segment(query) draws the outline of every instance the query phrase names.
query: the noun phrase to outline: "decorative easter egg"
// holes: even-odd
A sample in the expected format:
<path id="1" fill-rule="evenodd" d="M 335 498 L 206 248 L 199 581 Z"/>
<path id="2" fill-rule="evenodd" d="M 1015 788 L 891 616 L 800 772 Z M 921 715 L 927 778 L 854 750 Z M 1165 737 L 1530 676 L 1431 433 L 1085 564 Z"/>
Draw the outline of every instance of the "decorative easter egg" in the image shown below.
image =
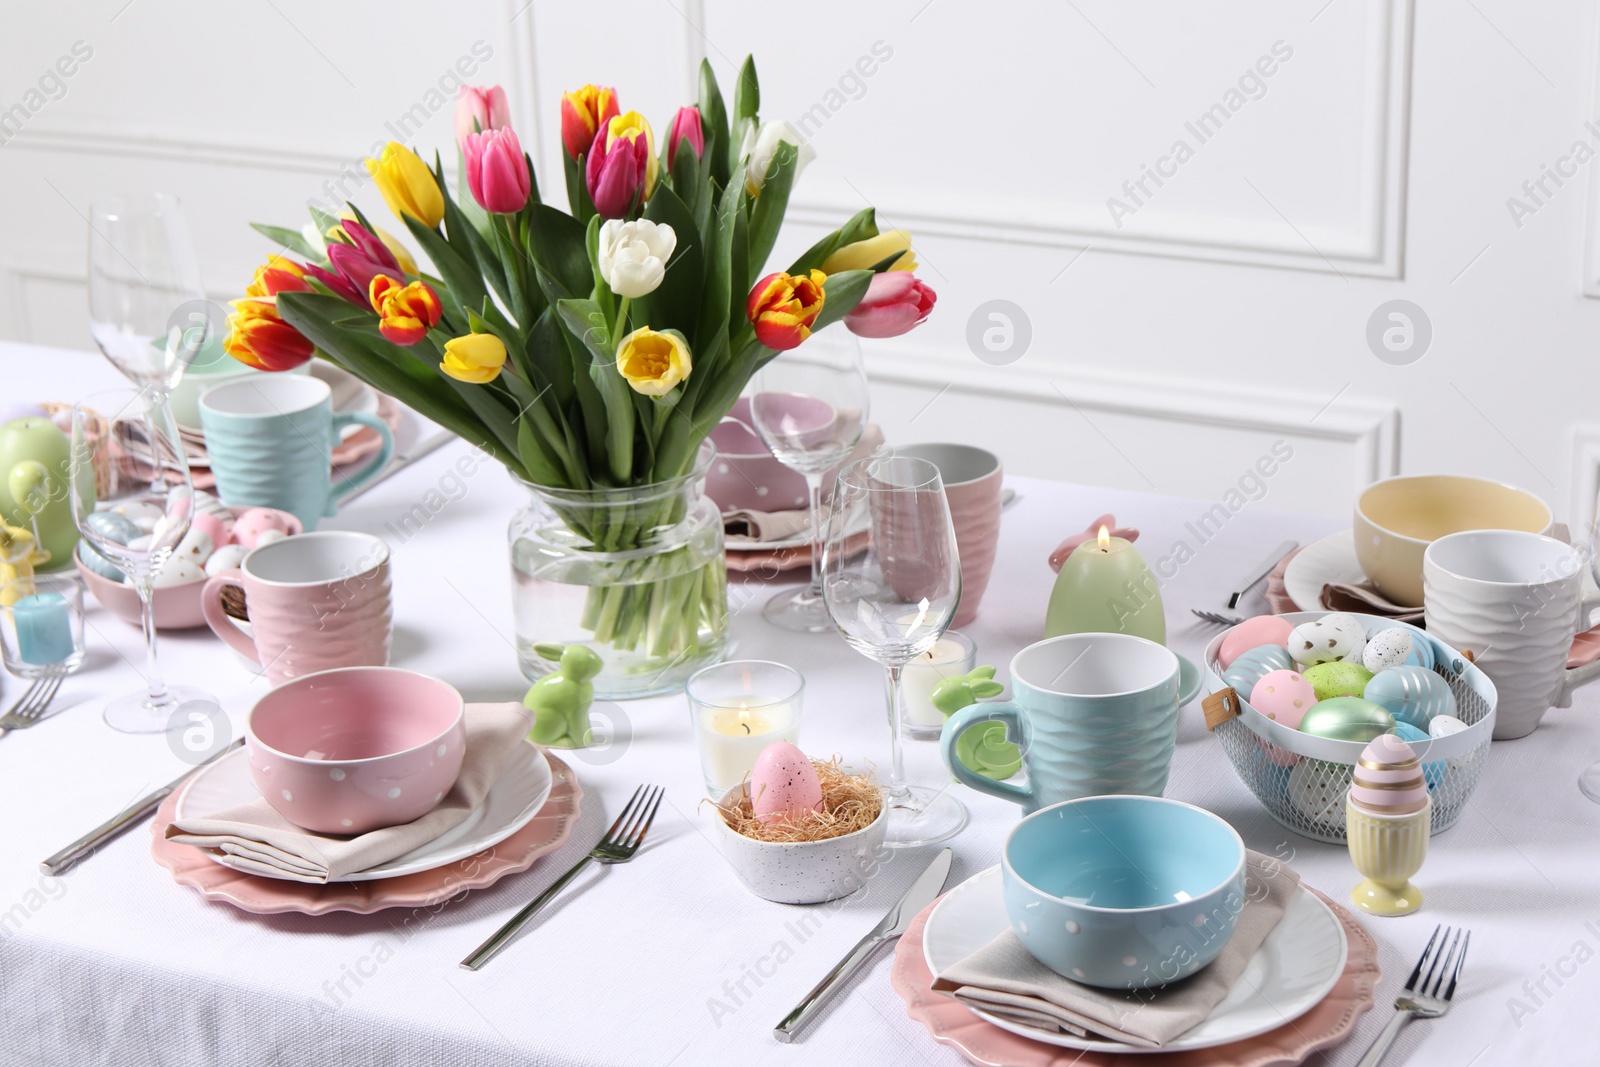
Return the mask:
<path id="1" fill-rule="evenodd" d="M 1414 750 L 1396 733 L 1384 733 L 1371 740 L 1363 751 L 1355 769 L 1350 792 L 1350 801 L 1367 812 L 1384 815 L 1403 815 L 1420 811 L 1427 803 L 1428 792 L 1420 762 Z"/>
<path id="2" fill-rule="evenodd" d="M 1437 715 L 1455 716 L 1456 702 L 1452 692 L 1442 676 L 1419 666 L 1403 664 L 1378 673 L 1367 684 L 1362 694 L 1365 698 L 1386 708 L 1397 719 L 1426 731 L 1432 718 Z"/>
<path id="3" fill-rule="evenodd" d="M 124 515 L 110 511 L 94 511 L 84 518 L 84 524 L 93 534 L 116 543 L 126 545 L 141 535 L 139 529 Z"/>
<path id="4" fill-rule="evenodd" d="M 280 510 L 268 508 L 252 508 L 239 515 L 232 528 L 233 541 L 248 548 L 256 548 L 259 535 L 264 531 L 273 530 L 286 534 L 292 527 L 292 517 Z"/>
<path id="5" fill-rule="evenodd" d="M 204 531 L 191 528 L 174 549 L 172 559 L 184 559 L 201 567 L 214 551 L 214 544 L 210 536 Z"/>
<path id="6" fill-rule="evenodd" d="M 1243 653 L 1258 646 L 1269 645 L 1285 647 L 1293 627 L 1286 619 L 1276 615 L 1259 615 L 1245 620 L 1228 631 L 1220 643 L 1217 654 L 1218 662 L 1225 668 L 1229 666 Z"/>
<path id="7" fill-rule="evenodd" d="M 1341 833 L 1345 831 L 1345 800 L 1349 768 L 1321 760 L 1305 759 L 1297 763 L 1290 772 L 1288 785 L 1290 805 L 1298 815 L 1325 832 Z"/>
<path id="8" fill-rule="evenodd" d="M 80 559 L 84 566 L 95 573 L 115 582 L 122 582 L 126 579 L 123 571 L 84 541 L 80 541 L 77 550 Z"/>
<path id="9" fill-rule="evenodd" d="M 204 490 L 195 490 L 193 498 L 195 515 L 207 514 L 217 519 L 231 529 L 234 519 L 233 512 L 214 495 Z"/>
<path id="10" fill-rule="evenodd" d="M 138 502 L 115 506 L 112 511 L 126 518 L 143 533 L 150 533 L 154 528 L 156 523 L 165 516 L 162 508 L 154 504 Z"/>
<path id="11" fill-rule="evenodd" d="M 132 539 L 127 543 L 126 547 L 136 552 L 149 552 L 153 539 L 151 534 L 146 533 L 138 536 Z"/>
<path id="12" fill-rule="evenodd" d="M 1414 747 L 1414 751 L 1425 754 L 1431 739 L 1429 734 L 1406 722 L 1398 721 L 1391 732 Z M 1447 773 L 1446 761 L 1435 760 L 1423 764 L 1423 773 L 1426 786 L 1430 793 L 1436 790 L 1443 782 Z"/>
<path id="13" fill-rule="evenodd" d="M 1337 740 L 1369 742 L 1392 728 L 1395 721 L 1391 712 L 1361 697 L 1335 697 L 1320 702 L 1307 711 L 1300 724 L 1301 732 Z"/>
<path id="14" fill-rule="evenodd" d="M 172 557 L 165 562 L 155 576 L 153 586 L 157 589 L 186 584 L 206 578 L 204 570 L 198 563 L 186 558 Z"/>
<path id="15" fill-rule="evenodd" d="M 215 576 L 237 568 L 250 550 L 241 545 L 227 544 L 216 549 L 205 563 L 204 570 L 207 575 Z"/>
<path id="16" fill-rule="evenodd" d="M 749 788 L 754 814 L 763 822 L 778 818 L 798 819 L 806 810 L 821 811 L 823 800 L 821 786 L 813 764 L 796 746 L 787 742 L 776 742 L 763 749 L 756 761 L 750 775 Z"/>
<path id="17" fill-rule="evenodd" d="M 1305 668 L 1304 677 L 1313 685 L 1318 701 L 1347 696 L 1361 696 L 1367 684 L 1375 675 L 1359 662 L 1347 661 L 1329 661 Z"/>
<path id="18" fill-rule="evenodd" d="M 1264 803 L 1273 809 L 1287 804 L 1291 769 L 1299 757 L 1269 744 L 1258 737 L 1258 750 L 1252 754 L 1251 776 L 1256 791 Z"/>
<path id="19" fill-rule="evenodd" d="M 1365 632 L 1359 620 L 1348 614 L 1335 612 L 1315 621 L 1300 624 L 1293 629 L 1287 648 L 1296 662 L 1306 666 L 1337 660 L 1351 660 L 1359 663 L 1365 646 Z"/>
<path id="20" fill-rule="evenodd" d="M 1294 662 L 1286 649 L 1275 645 L 1262 645 L 1248 650 L 1238 656 L 1231 665 L 1222 672 L 1223 682 L 1241 694 L 1251 693 L 1256 683 L 1267 674 L 1275 670 L 1294 668 Z"/>
<path id="21" fill-rule="evenodd" d="M 1465 730 L 1469 728 L 1468 724 L 1453 715 L 1447 714 L 1439 714 L 1430 718 L 1427 724 L 1428 735 L 1433 738 L 1442 738 Z"/>
<path id="22" fill-rule="evenodd" d="M 1362 664 L 1371 672 L 1375 674 L 1385 669 L 1403 664 L 1412 656 L 1414 643 L 1410 631 L 1403 627 L 1397 626 L 1381 631 L 1369 638 L 1362 655 Z"/>
<path id="23" fill-rule="evenodd" d="M 273 529 L 259 531 L 255 538 L 255 547 L 259 548 L 272 543 L 285 539 L 288 535 L 285 531 Z"/>
<path id="24" fill-rule="evenodd" d="M 0 406 L 0 424 L 23 418 L 50 418 L 42 406 L 32 403 L 9 403 Z"/>
<path id="25" fill-rule="evenodd" d="M 213 549 L 225 545 L 229 542 L 230 536 L 228 525 L 213 515 L 205 512 L 198 512 L 191 518 L 191 532 L 202 532 L 210 539 Z"/>
<path id="26" fill-rule="evenodd" d="M 1291 669 L 1280 669 L 1269 672 L 1256 683 L 1249 694 L 1249 704 L 1268 718 L 1291 728 L 1298 728 L 1302 717 L 1317 701 L 1312 683 L 1303 675 Z"/>
<path id="27" fill-rule="evenodd" d="M 1436 642 L 1424 634 L 1413 632 L 1412 637 L 1412 650 L 1406 662 L 1415 665 L 1431 670 L 1443 657 Z"/>

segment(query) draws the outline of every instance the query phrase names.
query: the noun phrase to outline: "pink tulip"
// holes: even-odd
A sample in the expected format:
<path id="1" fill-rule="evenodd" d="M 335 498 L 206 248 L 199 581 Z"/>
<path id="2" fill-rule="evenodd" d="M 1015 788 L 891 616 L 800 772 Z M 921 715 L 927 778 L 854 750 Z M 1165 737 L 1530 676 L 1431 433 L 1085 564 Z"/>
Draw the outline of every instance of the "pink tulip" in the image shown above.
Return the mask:
<path id="1" fill-rule="evenodd" d="M 591 199 L 598 214 L 605 219 L 623 219 L 643 200 L 651 150 L 644 136 L 632 138 L 619 137 L 607 145 L 608 131 L 603 127 L 597 134 L 586 160 L 586 182 Z"/>
<path id="2" fill-rule="evenodd" d="M 902 335 L 924 321 L 931 312 L 936 301 L 936 293 L 908 271 L 893 271 L 876 274 L 873 278 L 866 294 L 853 310 L 845 316 L 844 322 L 848 329 L 859 336 L 871 338 L 884 338 Z"/>
<path id="3" fill-rule="evenodd" d="M 507 127 L 469 135 L 463 143 L 468 186 L 475 200 L 488 212 L 513 215 L 528 203 L 531 186 L 530 170 L 514 130 Z"/>
<path id="4" fill-rule="evenodd" d="M 687 139 L 696 157 L 703 156 L 705 148 L 702 121 L 697 107 L 687 106 L 679 109 L 672 122 L 669 133 L 668 164 L 670 168 L 674 163 L 680 142 Z"/>
<path id="5" fill-rule="evenodd" d="M 340 224 L 350 243 L 337 240 L 328 241 L 326 251 L 333 271 L 325 270 L 309 262 L 306 266 L 307 273 L 353 304 L 362 307 L 368 307 L 367 291 L 373 278 L 382 273 L 399 278 L 403 273 L 394 256 L 379 238 L 353 219 L 346 219 Z"/>
<path id="6" fill-rule="evenodd" d="M 484 87 L 462 86 L 458 94 L 454 120 L 457 144 L 463 146 L 467 137 L 476 132 L 504 128 L 509 124 L 509 108 L 506 93 L 501 86 Z"/>

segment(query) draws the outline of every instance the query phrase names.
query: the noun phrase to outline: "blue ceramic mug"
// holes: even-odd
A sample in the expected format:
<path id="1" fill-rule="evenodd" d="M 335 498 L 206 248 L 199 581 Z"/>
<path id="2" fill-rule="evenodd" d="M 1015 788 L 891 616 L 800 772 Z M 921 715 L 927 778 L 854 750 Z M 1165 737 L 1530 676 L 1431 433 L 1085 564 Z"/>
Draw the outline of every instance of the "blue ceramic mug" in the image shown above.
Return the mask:
<path id="1" fill-rule="evenodd" d="M 1117 633 L 1079 633 L 1046 639 L 1024 648 L 1010 663 L 1013 700 L 975 704 L 953 714 L 943 726 L 940 754 L 955 778 L 974 789 L 1020 803 L 1027 813 L 1065 800 L 1115 793 L 1161 796 L 1175 747 L 1181 671 L 1179 658 L 1164 646 L 1137 636 Z M 1023 785 L 977 776 L 956 758 L 956 742 L 967 728 L 991 722 L 1004 723 L 1007 739 L 1019 746 L 1026 775 Z"/>
<path id="2" fill-rule="evenodd" d="M 219 498 L 228 505 L 273 507 L 294 514 L 309 532 L 322 517 L 335 515 L 338 495 L 367 481 L 388 463 L 393 453 L 393 436 L 387 425 L 374 414 L 334 412 L 329 385 L 317 378 L 285 375 L 259 375 L 212 387 L 201 396 L 199 404 L 202 427 Z M 335 481 L 331 475 L 331 456 L 341 429 L 354 423 L 378 432 L 383 446 L 361 470 Z"/>

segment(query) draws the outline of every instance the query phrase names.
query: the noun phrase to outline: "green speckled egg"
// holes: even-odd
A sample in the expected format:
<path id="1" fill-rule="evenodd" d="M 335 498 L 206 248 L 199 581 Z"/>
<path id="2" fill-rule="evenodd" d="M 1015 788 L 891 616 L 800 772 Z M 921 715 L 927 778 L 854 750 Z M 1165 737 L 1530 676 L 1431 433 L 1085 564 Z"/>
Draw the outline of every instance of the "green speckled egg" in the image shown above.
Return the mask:
<path id="1" fill-rule="evenodd" d="M 1374 674 L 1360 663 L 1347 661 L 1322 662 L 1302 670 L 1303 677 L 1312 684 L 1317 701 L 1323 701 L 1338 697 L 1352 696 L 1361 697 L 1367 684 Z"/>
<path id="2" fill-rule="evenodd" d="M 1393 715 L 1387 709 L 1360 697 L 1342 696 L 1320 701 L 1307 712 L 1299 725 L 1302 732 L 1332 739 L 1367 742 L 1392 729 L 1395 723 Z"/>

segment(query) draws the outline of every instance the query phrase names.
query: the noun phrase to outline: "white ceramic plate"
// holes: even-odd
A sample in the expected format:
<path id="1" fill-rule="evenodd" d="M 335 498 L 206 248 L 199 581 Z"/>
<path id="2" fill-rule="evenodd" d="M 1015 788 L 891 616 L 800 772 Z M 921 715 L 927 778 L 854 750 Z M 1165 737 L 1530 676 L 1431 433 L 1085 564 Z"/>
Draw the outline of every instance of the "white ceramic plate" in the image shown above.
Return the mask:
<path id="1" fill-rule="evenodd" d="M 1360 584 L 1368 581 L 1355 555 L 1352 530 L 1344 530 L 1311 543 L 1295 556 L 1285 568 L 1284 579 L 1285 590 L 1300 611 L 1324 611 L 1320 598 L 1324 584 Z"/>
<path id="2" fill-rule="evenodd" d="M 1302 886 L 1290 903 L 1286 913 L 1226 997 L 1203 1023 L 1158 1049 L 1042 1031 L 980 1011 L 973 1012 L 987 1022 L 1018 1035 L 1060 1047 L 1116 1053 L 1152 1053 L 1207 1048 L 1241 1040 L 1273 1030 L 1309 1011 L 1331 991 L 1343 972 L 1348 949 L 1342 926 L 1329 908 Z M 924 959 L 936 975 L 979 948 L 1010 927 L 1003 903 L 1001 870 L 997 865 L 967 880 L 950 892 L 928 917 L 923 934 Z"/>
<path id="3" fill-rule="evenodd" d="M 383 864 L 335 880 L 356 882 L 390 878 L 426 871 L 460 860 L 496 845 L 524 827 L 546 802 L 553 786 L 553 775 L 541 749 L 528 741 L 524 757 L 513 762 L 492 785 L 484 802 L 463 822 L 433 841 Z M 189 816 L 213 813 L 255 800 L 260 796 L 249 774 L 245 751 L 241 747 L 193 777 L 178 796 L 174 822 Z M 206 849 L 206 855 L 220 864 L 221 860 Z"/>

